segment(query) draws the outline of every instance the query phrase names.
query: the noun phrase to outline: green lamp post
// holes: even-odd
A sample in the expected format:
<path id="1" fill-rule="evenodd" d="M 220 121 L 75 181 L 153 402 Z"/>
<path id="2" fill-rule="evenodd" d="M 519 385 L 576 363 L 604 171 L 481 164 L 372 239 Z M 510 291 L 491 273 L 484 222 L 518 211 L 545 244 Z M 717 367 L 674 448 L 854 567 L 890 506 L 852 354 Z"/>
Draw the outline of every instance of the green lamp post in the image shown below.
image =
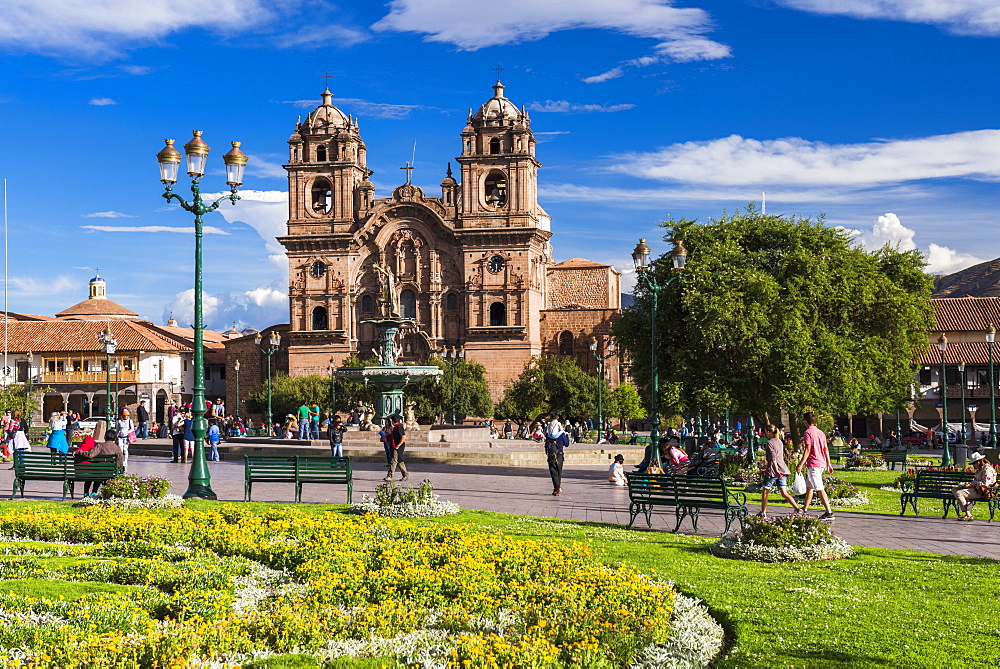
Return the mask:
<path id="1" fill-rule="evenodd" d="M 651 425 L 650 440 L 652 451 L 655 455 L 657 465 L 662 471 L 662 463 L 658 447 L 659 437 L 659 390 L 657 322 L 658 294 L 672 282 L 681 278 L 680 273 L 662 283 L 657 281 L 649 264 L 650 249 L 645 243 L 645 239 L 640 239 L 632 254 L 639 286 L 649 291 L 651 298 L 651 382 L 650 421 Z M 686 261 L 687 251 L 679 241 L 671 252 L 673 269 L 679 272 L 683 271 Z"/>
<path id="2" fill-rule="evenodd" d="M 947 387 L 946 380 L 945 355 L 948 345 L 948 341 L 946 335 L 942 334 L 936 342 L 941 354 L 940 386 L 940 394 L 942 401 L 942 441 L 943 447 L 942 462 L 942 466 L 951 466 L 952 460 L 949 449 L 949 434 L 947 406 Z"/>
<path id="3" fill-rule="evenodd" d="M 961 398 L 962 411 L 961 409 L 962 423 L 960 441 L 964 444 L 968 438 L 966 428 L 965 413 L 966 415 L 966 378 L 965 374 L 966 366 L 965 362 L 961 361 L 958 366 L 960 374 Z"/>
<path id="4" fill-rule="evenodd" d="M 265 419 L 267 436 L 272 436 L 272 388 L 271 365 L 271 357 L 280 347 L 281 341 L 280 334 L 276 331 L 272 331 L 269 337 L 269 346 L 265 347 L 261 346 L 262 340 L 262 336 L 259 331 L 254 340 L 258 349 L 266 358 L 267 368 L 267 409 Z"/>
<path id="5" fill-rule="evenodd" d="M 202 131 L 195 130 L 191 140 L 184 146 L 187 162 L 187 174 L 191 179 L 192 203 L 188 202 L 171 190 L 177 179 L 182 155 L 173 146 L 175 140 L 165 139 L 165 146 L 157 155 L 160 171 L 161 181 L 165 186 L 164 198 L 169 202 L 176 200 L 183 210 L 194 214 L 195 231 L 194 322 L 194 342 L 193 431 L 195 446 L 195 451 L 189 476 L 189 487 L 182 497 L 187 498 L 197 497 L 208 499 L 218 499 L 210 484 L 210 476 L 205 457 L 204 444 L 207 430 L 204 375 L 202 260 L 203 232 L 203 215 L 215 211 L 223 200 L 230 200 L 233 205 L 240 199 L 236 191 L 243 181 L 243 174 L 248 158 L 239 148 L 240 142 L 232 142 L 232 149 L 223 157 L 230 193 L 219 198 L 209 206 L 204 203 L 201 195 L 199 179 L 204 175 L 209 148 L 201 138 Z"/>
<path id="6" fill-rule="evenodd" d="M 330 358 L 328 369 L 331 377 L 330 384 L 330 410 L 328 413 L 328 418 L 331 422 L 337 412 L 336 407 L 336 392 L 335 381 L 336 365 L 333 357 Z"/>
<path id="7" fill-rule="evenodd" d="M 997 441 L 996 415 L 995 383 L 993 357 L 993 349 L 996 331 L 994 327 L 990 325 L 985 334 L 987 345 L 988 343 L 989 367 L 990 401 L 990 427 L 988 441 L 988 447 L 992 448 L 996 447 Z"/>
<path id="8" fill-rule="evenodd" d="M 26 424 L 25 431 L 25 436 L 29 438 L 33 420 L 34 410 L 29 413 L 29 408 L 31 405 L 31 401 L 33 378 L 33 362 L 34 358 L 33 354 L 30 350 L 26 355 L 27 361 L 27 371 L 26 388 L 24 413 L 24 419 Z"/>
<path id="9" fill-rule="evenodd" d="M 99 333 L 98 338 L 104 349 L 106 356 L 105 364 L 106 378 L 106 402 L 105 406 L 106 430 L 111 428 L 111 421 L 114 416 L 114 408 L 112 403 L 111 384 L 111 367 L 110 356 L 116 352 L 117 342 L 109 327 L 104 332 Z"/>
<path id="10" fill-rule="evenodd" d="M 239 378 L 239 374 L 241 366 L 239 359 L 237 359 L 234 364 L 235 378 L 235 388 L 236 392 L 235 407 L 235 417 L 237 424 L 239 423 L 240 413 L 239 415 L 240 405 Z"/>
<path id="11" fill-rule="evenodd" d="M 598 353 L 599 345 L 596 338 L 592 338 L 589 348 L 592 355 L 597 362 L 598 372 L 598 428 L 597 443 L 601 442 L 603 438 L 603 394 L 604 372 L 604 362 L 616 354 L 613 343 L 609 342 L 605 348 L 607 352 L 603 355 Z"/>

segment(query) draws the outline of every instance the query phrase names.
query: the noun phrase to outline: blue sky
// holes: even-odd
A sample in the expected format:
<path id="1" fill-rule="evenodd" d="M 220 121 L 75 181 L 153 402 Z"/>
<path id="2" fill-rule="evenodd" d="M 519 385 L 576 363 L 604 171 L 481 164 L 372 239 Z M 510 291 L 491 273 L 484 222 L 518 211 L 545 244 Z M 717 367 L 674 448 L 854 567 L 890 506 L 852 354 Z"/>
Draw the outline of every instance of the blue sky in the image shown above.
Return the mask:
<path id="1" fill-rule="evenodd" d="M 541 203 L 552 217 L 556 260 L 579 256 L 614 264 L 627 272 L 636 238 L 659 238 L 658 221 L 669 215 L 707 219 L 767 196 L 768 213 L 825 214 L 829 223 L 857 230 L 860 242 L 874 248 L 887 241 L 925 252 L 933 272 L 947 272 L 1000 256 L 997 197 L 1000 174 L 1000 7 L 992 0 L 676 0 L 396 0 L 389 2 L 298 0 L 103 0 L 5 0 L 0 15 L 0 176 L 8 180 L 10 310 L 49 315 L 86 297 L 86 283 L 98 266 L 113 299 L 160 323 L 171 311 L 185 324 L 191 320 L 193 249 L 191 216 L 163 202 L 154 155 L 168 136 L 183 144 L 197 128 L 213 148 L 204 190 L 223 190 L 221 155 L 236 138 L 251 157 L 242 201 L 206 218 L 207 326 L 287 322 L 287 271 L 274 236 L 283 233 L 286 143 L 297 119 L 318 103 L 327 70 L 335 104 L 359 117 L 379 197 L 399 183 L 416 141 L 415 182 L 436 195 L 447 162 L 457 155 L 466 113 L 489 98 L 498 61 L 509 99 L 528 107 L 539 144 Z"/>

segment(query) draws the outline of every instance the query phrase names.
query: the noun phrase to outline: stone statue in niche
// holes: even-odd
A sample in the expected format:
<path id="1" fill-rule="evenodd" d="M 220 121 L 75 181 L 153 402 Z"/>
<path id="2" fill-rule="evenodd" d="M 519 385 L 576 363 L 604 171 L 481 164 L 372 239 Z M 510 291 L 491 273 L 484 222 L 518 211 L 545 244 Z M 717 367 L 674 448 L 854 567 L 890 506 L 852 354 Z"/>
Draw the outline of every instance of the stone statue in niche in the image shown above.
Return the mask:
<path id="1" fill-rule="evenodd" d="M 419 425 L 415 413 L 416 402 L 410 402 L 406 404 L 404 427 L 407 431 L 419 430 Z"/>
<path id="2" fill-rule="evenodd" d="M 379 305 L 380 307 L 380 315 L 385 318 L 399 318 L 401 314 L 400 301 L 396 283 L 396 278 L 391 269 L 388 265 L 374 264 L 373 269 L 377 272 L 379 281 L 380 291 Z"/>

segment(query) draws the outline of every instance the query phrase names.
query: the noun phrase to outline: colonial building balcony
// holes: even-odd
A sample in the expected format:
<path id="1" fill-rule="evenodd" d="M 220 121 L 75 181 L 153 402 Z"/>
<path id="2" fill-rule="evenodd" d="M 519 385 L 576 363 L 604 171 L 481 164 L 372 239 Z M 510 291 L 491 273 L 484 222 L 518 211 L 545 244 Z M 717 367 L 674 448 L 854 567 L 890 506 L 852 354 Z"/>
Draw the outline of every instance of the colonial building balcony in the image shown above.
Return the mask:
<path id="1" fill-rule="evenodd" d="M 57 372 L 43 372 L 40 376 L 40 384 L 59 384 L 70 383 L 75 384 L 106 383 L 108 377 L 106 371 L 61 371 Z M 122 370 L 118 372 L 112 372 L 111 377 L 112 383 L 135 383 L 139 381 L 139 371 Z"/>

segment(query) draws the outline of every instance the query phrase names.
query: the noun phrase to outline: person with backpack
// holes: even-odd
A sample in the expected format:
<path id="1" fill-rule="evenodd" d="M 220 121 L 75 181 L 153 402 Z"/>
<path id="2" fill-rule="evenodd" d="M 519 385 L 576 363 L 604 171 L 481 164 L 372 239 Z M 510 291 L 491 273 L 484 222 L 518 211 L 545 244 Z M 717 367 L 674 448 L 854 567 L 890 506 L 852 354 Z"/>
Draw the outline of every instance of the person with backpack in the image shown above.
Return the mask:
<path id="1" fill-rule="evenodd" d="M 545 427 L 545 450 L 550 475 L 553 485 L 553 496 L 559 496 L 561 492 L 561 481 L 564 458 L 564 450 L 569 444 L 569 437 L 557 415 L 552 412 Z"/>
<path id="2" fill-rule="evenodd" d="M 207 460 L 212 461 L 220 461 L 220 458 L 218 448 L 221 437 L 221 432 L 218 423 L 218 419 L 213 418 L 210 422 L 207 432 L 206 438 L 210 447 L 210 451 Z"/>
<path id="3" fill-rule="evenodd" d="M 401 480 L 408 480 L 409 476 L 403 457 L 405 449 L 405 428 L 403 424 L 403 418 L 400 414 L 395 414 L 389 419 L 390 427 L 387 434 L 387 443 L 389 459 L 389 471 L 384 480 L 391 481 L 397 467 L 402 475 Z"/>
<path id="4" fill-rule="evenodd" d="M 327 435 L 331 450 L 332 457 L 343 457 L 343 435 L 347 429 L 339 415 L 335 415 L 328 420 L 327 431 Z"/>

